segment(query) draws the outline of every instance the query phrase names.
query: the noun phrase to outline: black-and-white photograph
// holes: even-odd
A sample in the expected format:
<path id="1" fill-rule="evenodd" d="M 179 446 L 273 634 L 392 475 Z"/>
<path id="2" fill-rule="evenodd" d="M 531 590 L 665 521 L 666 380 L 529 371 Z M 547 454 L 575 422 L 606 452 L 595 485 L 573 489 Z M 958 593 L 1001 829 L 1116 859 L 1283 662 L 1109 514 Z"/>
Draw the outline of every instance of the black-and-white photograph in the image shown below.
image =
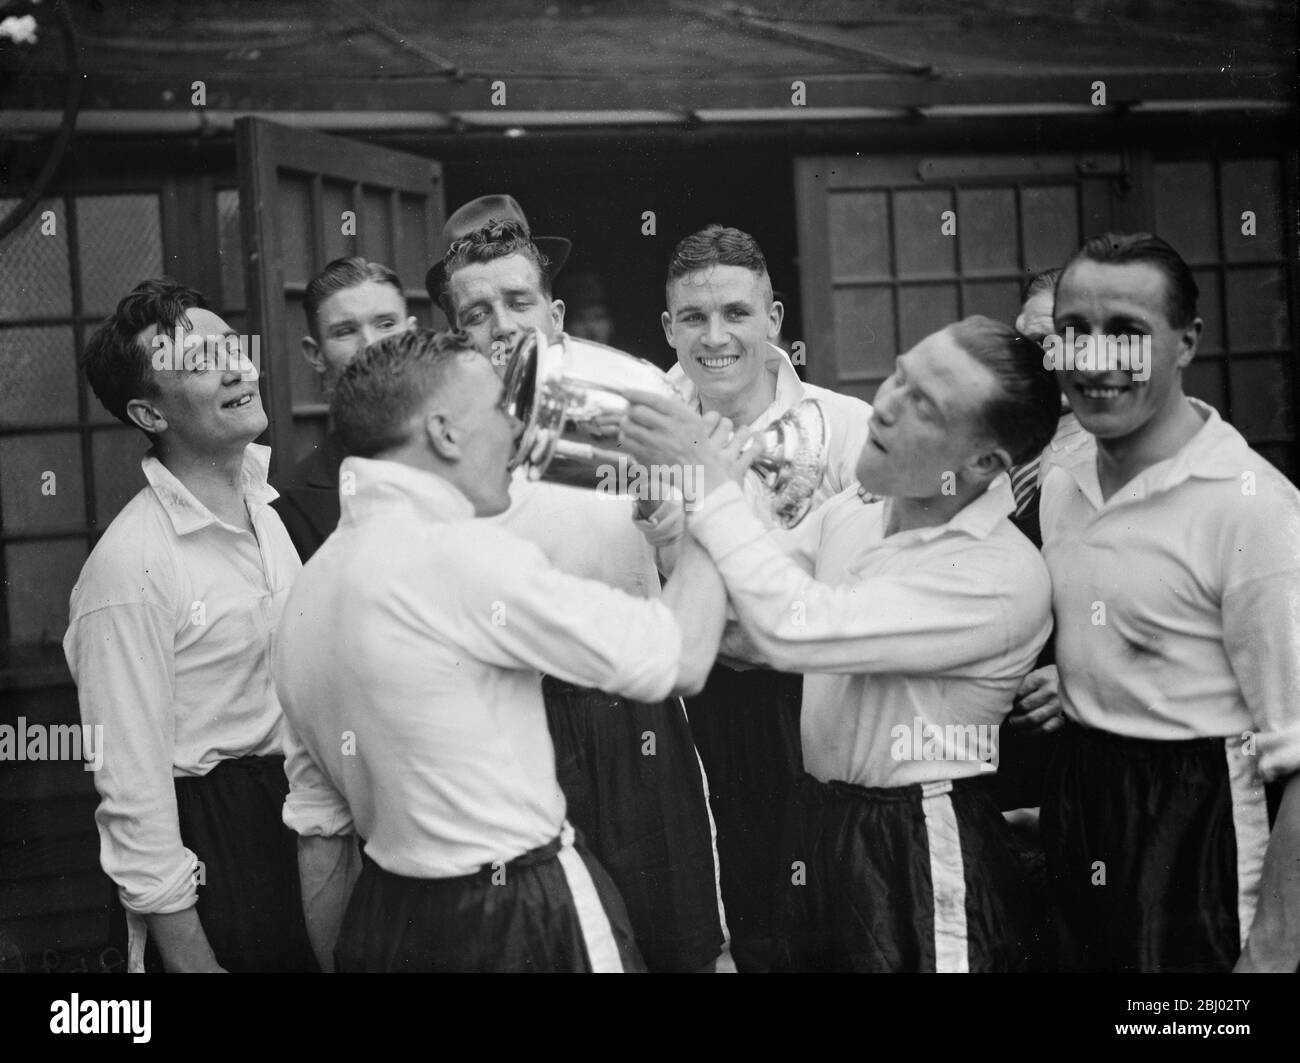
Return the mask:
<path id="1" fill-rule="evenodd" d="M 380 972 L 1229 974 L 1300 969 L 1300 455 L 1296 436 L 1300 210 L 1295 0 L 328 0 L 0 0 L 0 971 L 33 973 Z M 1206 980 L 1210 1008 L 1172 1004 L 1159 979 L 1103 1022 L 1111 1036 L 1250 1037 L 1249 992 Z M 147 1017 L 98 1002 L 145 991 L 87 980 L 47 1018 L 51 1033 L 149 1036 Z"/>

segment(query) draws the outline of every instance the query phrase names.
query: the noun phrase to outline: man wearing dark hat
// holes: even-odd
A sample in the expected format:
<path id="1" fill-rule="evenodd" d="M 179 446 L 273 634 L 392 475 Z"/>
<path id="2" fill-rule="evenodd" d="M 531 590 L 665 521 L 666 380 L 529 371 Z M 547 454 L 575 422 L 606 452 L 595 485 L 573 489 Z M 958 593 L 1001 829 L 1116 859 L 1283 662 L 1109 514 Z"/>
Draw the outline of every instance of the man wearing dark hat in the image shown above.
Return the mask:
<path id="1" fill-rule="evenodd" d="M 568 816 L 613 878 L 625 900 L 640 949 L 650 971 L 711 971 L 723 942 L 711 827 L 701 770 L 683 706 L 677 697 L 647 703 L 576 686 L 549 676 L 542 683 L 547 717 L 555 748 L 557 774 L 568 805 Z M 537 327 L 552 342 L 563 334 L 565 305 L 551 296 L 551 280 L 569 255 L 569 240 L 531 236 L 520 205 L 509 196 L 487 196 L 454 212 L 444 231 L 449 250 L 425 278 L 432 298 L 440 302 L 452 322 L 504 373 L 508 355 L 524 332 Z M 569 574 L 602 581 L 640 598 L 659 598 L 660 587 L 652 549 L 633 525 L 633 506 L 625 498 L 516 477 L 511 486 L 512 506 L 494 522 L 539 546 L 553 565 Z M 564 601 L 555 602 L 557 614 L 567 609 Z"/>

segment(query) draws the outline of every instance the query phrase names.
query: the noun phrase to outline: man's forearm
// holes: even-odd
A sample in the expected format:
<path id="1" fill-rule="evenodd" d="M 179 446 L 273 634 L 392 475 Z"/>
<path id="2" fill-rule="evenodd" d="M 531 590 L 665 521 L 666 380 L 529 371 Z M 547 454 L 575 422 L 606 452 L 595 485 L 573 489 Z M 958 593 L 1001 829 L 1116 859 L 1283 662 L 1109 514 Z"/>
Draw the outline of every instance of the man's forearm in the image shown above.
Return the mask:
<path id="1" fill-rule="evenodd" d="M 1237 971 L 1266 971 L 1294 973 L 1300 963 L 1300 773 L 1288 779 L 1270 838 L 1261 879 L 1259 900 L 1252 928 L 1245 948 L 1236 966 Z"/>
<path id="2" fill-rule="evenodd" d="M 196 906 L 173 913 L 155 913 L 144 916 L 149 933 L 156 941 L 165 969 L 171 973 L 210 973 L 223 971 L 212 950 L 198 916 Z"/>
<path id="3" fill-rule="evenodd" d="M 360 869 L 360 858 L 355 837 L 349 834 L 330 837 L 302 836 L 298 838 L 298 859 L 301 890 L 305 920 L 309 939 L 322 970 L 328 972 L 334 971 L 333 954 L 345 910 Z"/>
<path id="4" fill-rule="evenodd" d="M 706 551 L 692 537 L 684 538 L 682 553 L 674 572 L 663 590 L 663 599 L 675 616 L 682 635 L 682 651 L 675 693 L 690 695 L 698 692 L 703 686 L 716 656 L 725 618 L 726 592 L 721 577 Z"/>

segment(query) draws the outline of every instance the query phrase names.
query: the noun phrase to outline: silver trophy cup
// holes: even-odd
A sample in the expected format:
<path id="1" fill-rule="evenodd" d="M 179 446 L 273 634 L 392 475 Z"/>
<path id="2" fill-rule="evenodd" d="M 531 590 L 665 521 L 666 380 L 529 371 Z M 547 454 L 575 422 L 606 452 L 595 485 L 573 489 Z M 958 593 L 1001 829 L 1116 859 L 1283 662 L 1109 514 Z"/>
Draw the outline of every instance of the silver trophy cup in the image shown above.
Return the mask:
<path id="1" fill-rule="evenodd" d="M 505 373 L 503 404 L 525 426 L 511 461 L 511 468 L 523 466 L 529 478 L 596 490 L 609 482 L 609 470 L 638 464 L 635 458 L 617 440 L 617 427 L 630 404 L 625 394 L 632 389 L 680 397 L 664 373 L 651 363 L 608 346 L 563 335 L 556 343 L 549 343 L 539 329 L 524 336 L 513 350 Z M 826 469 L 830 429 L 820 405 L 812 399 L 802 401 L 755 436 L 749 445 L 761 448 L 753 466 L 766 488 L 764 497 L 773 521 L 786 528 L 796 526 L 807 513 Z"/>

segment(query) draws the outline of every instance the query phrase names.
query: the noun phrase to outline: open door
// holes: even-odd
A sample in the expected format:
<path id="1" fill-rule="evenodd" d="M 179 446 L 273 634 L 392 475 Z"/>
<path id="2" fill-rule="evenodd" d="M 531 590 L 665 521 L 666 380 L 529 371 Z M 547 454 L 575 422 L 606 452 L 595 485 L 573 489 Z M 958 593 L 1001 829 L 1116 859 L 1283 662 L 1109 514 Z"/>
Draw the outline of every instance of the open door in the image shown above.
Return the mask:
<path id="1" fill-rule="evenodd" d="M 262 397 L 269 416 L 269 442 L 273 449 L 273 471 L 286 468 L 307 455 L 324 438 L 327 407 L 317 376 L 303 360 L 300 341 L 306 330 L 302 299 L 308 282 L 329 260 L 357 254 L 392 267 L 402 281 L 409 309 L 424 325 L 433 326 L 434 311 L 423 285 L 445 217 L 441 167 L 437 161 L 366 144 L 355 140 L 296 129 L 255 118 L 242 118 L 235 123 L 249 334 L 260 337 Z"/>

